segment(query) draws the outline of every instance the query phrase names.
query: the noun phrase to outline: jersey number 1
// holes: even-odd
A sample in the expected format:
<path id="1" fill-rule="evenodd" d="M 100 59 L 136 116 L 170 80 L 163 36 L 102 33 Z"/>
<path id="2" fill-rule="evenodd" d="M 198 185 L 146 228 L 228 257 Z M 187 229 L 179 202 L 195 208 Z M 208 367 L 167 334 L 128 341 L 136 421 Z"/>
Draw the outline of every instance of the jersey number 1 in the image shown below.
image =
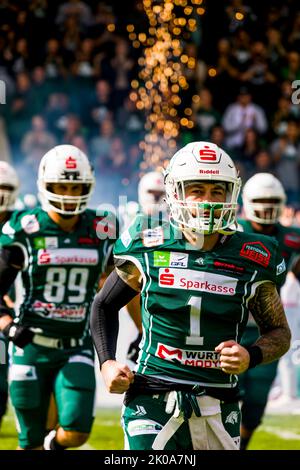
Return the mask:
<path id="1" fill-rule="evenodd" d="M 202 298 L 193 296 L 189 300 L 187 305 L 191 306 L 190 307 L 190 336 L 186 336 L 186 345 L 203 345 L 204 337 L 200 337 L 200 320 L 201 308 Z"/>

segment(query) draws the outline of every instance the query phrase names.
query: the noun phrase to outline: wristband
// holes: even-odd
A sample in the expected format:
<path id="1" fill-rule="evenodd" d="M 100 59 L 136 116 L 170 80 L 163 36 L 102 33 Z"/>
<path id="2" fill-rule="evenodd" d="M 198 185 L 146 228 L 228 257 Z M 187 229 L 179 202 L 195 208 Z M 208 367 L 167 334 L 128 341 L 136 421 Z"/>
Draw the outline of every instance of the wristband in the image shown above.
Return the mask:
<path id="1" fill-rule="evenodd" d="M 251 345 L 253 346 L 248 346 L 244 348 L 248 351 L 250 358 L 250 360 L 248 368 L 249 369 L 253 368 L 262 363 L 263 359 L 263 355 L 262 351 L 260 347 L 255 345 Z"/>

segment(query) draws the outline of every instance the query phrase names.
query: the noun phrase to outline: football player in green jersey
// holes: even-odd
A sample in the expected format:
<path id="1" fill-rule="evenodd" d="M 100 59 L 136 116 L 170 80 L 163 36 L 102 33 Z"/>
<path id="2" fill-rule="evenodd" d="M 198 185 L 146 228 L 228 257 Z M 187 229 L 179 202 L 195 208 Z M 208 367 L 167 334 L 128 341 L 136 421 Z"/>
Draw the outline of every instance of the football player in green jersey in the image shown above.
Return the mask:
<path id="1" fill-rule="evenodd" d="M 14 168 L 5 161 L 0 161 L 0 231 L 5 223 L 10 218 L 16 199 L 19 187 L 19 180 Z M 7 347 L 8 345 L 7 340 L 4 335 L 0 332 L 0 353 L 1 357 L 0 366 L 0 426 L 7 407 L 8 391 L 7 375 L 8 371 L 8 360 Z M 6 298 L 6 302 L 10 301 Z"/>
<path id="2" fill-rule="evenodd" d="M 9 375 L 11 400 L 15 410 L 19 440 L 19 449 L 42 449 L 46 430 L 46 422 L 50 396 L 53 392 L 58 413 L 58 427 L 45 439 L 45 448 L 53 450 L 79 446 L 87 440 L 92 425 L 95 385 L 92 342 L 89 333 L 89 309 L 97 289 L 100 274 L 104 271 L 110 253 L 113 240 L 102 236 L 106 229 L 93 211 L 86 208 L 94 185 L 94 175 L 87 156 L 76 147 L 69 145 L 60 145 L 50 150 L 42 159 L 39 166 L 38 185 L 42 206 L 29 211 L 15 212 L 3 228 L 0 240 L 1 250 L 0 278 L 1 294 L 6 292 L 21 269 L 24 292 L 24 299 L 18 318 L 15 322 L 2 300 L 0 314 L 0 329 L 13 342 L 12 362 Z"/>
<path id="3" fill-rule="evenodd" d="M 275 238 L 279 244 L 279 248 L 287 266 L 288 266 L 293 255 L 300 252 L 300 229 L 296 227 L 284 227 L 279 221 L 286 202 L 286 194 L 280 181 L 270 173 L 257 173 L 247 181 L 243 189 L 243 205 L 245 216 L 245 220 L 239 220 L 239 228 L 246 232 L 267 235 Z M 245 372 L 240 378 L 242 401 L 241 449 L 246 449 L 252 435 L 255 430 L 261 422 L 271 386 L 276 376 L 278 361 L 274 361 L 270 364 L 260 366 Z M 259 336 L 259 331 L 255 322 L 251 316 L 242 339 L 242 345 L 252 344 Z"/>
<path id="4" fill-rule="evenodd" d="M 109 391 L 113 393 L 126 392 L 122 419 L 126 449 L 227 449 L 238 450 L 240 417 L 237 389 L 238 375 L 260 363 L 269 363 L 283 355 L 289 348 L 290 332 L 276 286 L 280 282 L 285 268 L 276 241 L 269 237 L 233 231 L 231 226 L 235 223 L 240 182 L 234 163 L 228 155 L 214 144 L 207 142 L 193 142 L 178 151 L 171 160 L 165 178 L 167 204 L 170 210 L 170 221 L 148 230 L 143 216 L 138 217 L 115 244 L 116 268 L 108 278 L 101 292 L 96 295 L 92 308 L 91 329 L 104 380 Z M 118 331 L 118 310 L 141 291 L 143 338 L 135 374 L 125 365 L 116 361 L 115 350 Z M 250 309 L 262 333 L 254 345 L 243 347 L 240 343 Z"/>

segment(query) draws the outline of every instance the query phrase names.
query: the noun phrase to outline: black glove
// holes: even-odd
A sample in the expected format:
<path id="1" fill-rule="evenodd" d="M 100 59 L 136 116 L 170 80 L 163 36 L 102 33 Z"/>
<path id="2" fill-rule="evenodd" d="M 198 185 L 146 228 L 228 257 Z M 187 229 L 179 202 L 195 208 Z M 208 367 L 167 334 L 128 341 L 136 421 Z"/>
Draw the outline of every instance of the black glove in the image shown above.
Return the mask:
<path id="1" fill-rule="evenodd" d="M 129 348 L 127 354 L 127 359 L 133 361 L 135 364 L 138 358 L 139 350 L 139 344 L 142 338 L 142 333 L 139 333 L 137 337 L 129 346 Z"/>
<path id="2" fill-rule="evenodd" d="M 2 330 L 3 334 L 17 346 L 21 348 L 32 342 L 32 341 L 34 334 L 28 327 L 17 324 L 13 322 L 11 322 Z"/>

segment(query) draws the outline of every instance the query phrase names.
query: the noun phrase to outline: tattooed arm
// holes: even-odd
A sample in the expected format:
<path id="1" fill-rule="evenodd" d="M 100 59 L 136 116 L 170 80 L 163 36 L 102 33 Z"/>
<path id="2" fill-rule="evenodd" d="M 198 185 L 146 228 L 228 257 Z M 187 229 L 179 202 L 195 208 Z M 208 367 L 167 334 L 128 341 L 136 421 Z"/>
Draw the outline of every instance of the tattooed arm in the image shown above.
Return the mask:
<path id="1" fill-rule="evenodd" d="M 280 358 L 284 354 L 289 350 L 291 335 L 282 304 L 274 283 L 268 282 L 259 286 L 254 296 L 249 303 L 249 307 L 254 318 L 260 330 L 261 335 L 255 343 L 255 345 L 260 347 L 262 351 L 263 359 L 262 363 L 268 363 Z"/>
<path id="2" fill-rule="evenodd" d="M 220 361 L 223 372 L 230 374 L 240 374 L 249 368 L 260 363 L 269 363 L 281 357 L 289 348 L 291 335 L 280 298 L 274 284 L 270 282 L 266 282 L 258 287 L 254 296 L 249 303 L 249 308 L 260 330 L 261 335 L 252 347 L 247 349 L 233 340 L 224 341 L 217 346 L 215 350 L 220 353 Z M 249 352 L 251 349 L 254 354 L 251 359 Z"/>

